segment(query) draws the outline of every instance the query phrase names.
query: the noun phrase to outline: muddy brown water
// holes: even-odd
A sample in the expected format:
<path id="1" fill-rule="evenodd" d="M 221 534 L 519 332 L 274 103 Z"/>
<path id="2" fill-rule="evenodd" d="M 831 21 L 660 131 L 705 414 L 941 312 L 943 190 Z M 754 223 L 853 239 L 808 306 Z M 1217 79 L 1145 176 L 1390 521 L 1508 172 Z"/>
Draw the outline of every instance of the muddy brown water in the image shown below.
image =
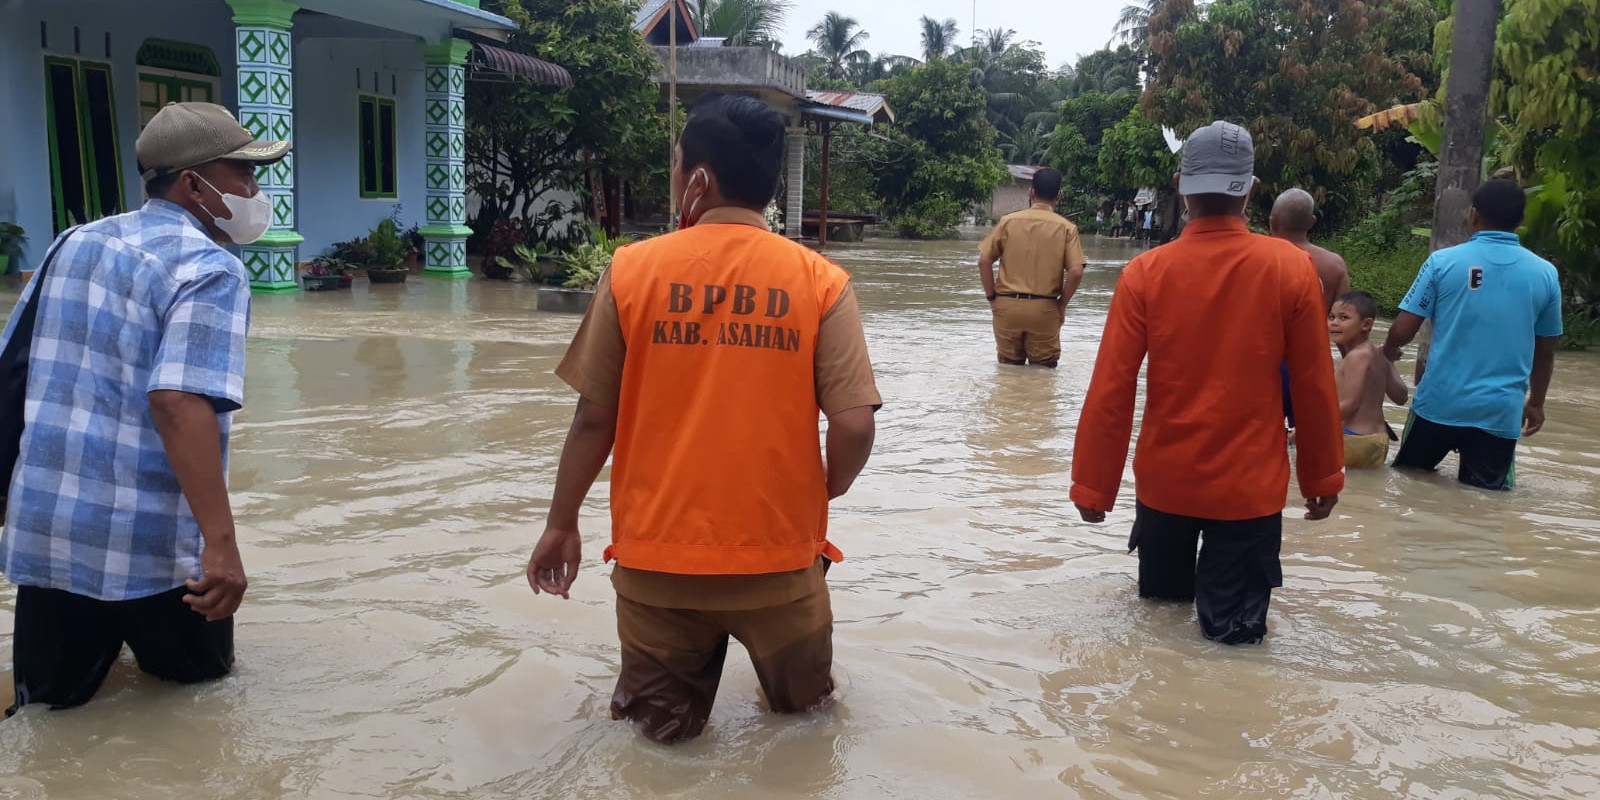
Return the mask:
<path id="1" fill-rule="evenodd" d="M 1354 474 L 1333 520 L 1286 522 L 1285 587 L 1276 594 L 1265 646 L 1230 650 L 1201 640 L 1189 608 L 1149 605 L 1136 599 L 1126 505 L 1100 527 L 1078 523 L 1067 501 L 1070 448 L 1107 304 L 1128 244 L 1092 241 L 1090 273 L 1064 333 L 1066 351 L 1059 372 L 997 367 L 968 243 L 878 242 L 834 249 L 856 278 L 885 406 L 876 454 L 855 491 L 834 508 L 834 538 L 849 557 L 832 571 L 839 703 L 808 719 L 763 714 L 753 673 L 736 650 L 706 737 L 675 749 L 651 745 L 606 716 L 617 660 L 610 588 L 598 559 L 607 524 L 603 483 L 585 510 L 587 561 L 570 603 L 532 595 L 520 574 L 541 524 L 574 397 L 551 374 L 579 320 L 535 313 L 530 286 L 436 281 L 256 300 L 247 405 L 238 418 L 231 481 L 251 590 L 238 621 L 238 673 L 198 689 L 166 686 L 139 675 L 127 653 L 91 706 L 64 713 L 33 707 L 0 726 L 0 798 L 1428 798 L 1587 798 L 1600 796 L 1600 418 L 1595 412 L 1600 359 L 1562 355 L 1543 433 L 1519 449 L 1520 488 L 1504 497 L 1459 489 L 1446 474 L 1421 477 L 1379 471 Z M 0 587 L 0 672 L 9 668 L 12 589 Z"/>

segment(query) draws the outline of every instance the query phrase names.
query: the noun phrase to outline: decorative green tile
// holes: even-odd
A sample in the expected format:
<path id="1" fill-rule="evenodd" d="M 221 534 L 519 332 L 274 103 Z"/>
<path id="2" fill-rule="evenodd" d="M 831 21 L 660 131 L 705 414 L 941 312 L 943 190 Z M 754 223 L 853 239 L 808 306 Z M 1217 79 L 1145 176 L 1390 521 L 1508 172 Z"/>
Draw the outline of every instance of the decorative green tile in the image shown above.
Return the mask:
<path id="1" fill-rule="evenodd" d="M 294 205 L 293 194 L 272 194 L 274 213 L 274 227 L 292 229 L 294 224 Z"/>
<path id="2" fill-rule="evenodd" d="M 265 30 L 244 28 L 238 31 L 237 50 L 241 63 L 263 63 L 261 58 L 267 47 L 264 41 Z"/>
<path id="3" fill-rule="evenodd" d="M 461 126 L 465 124 L 465 106 L 464 99 L 460 97 L 453 97 L 449 102 L 449 121 L 452 126 Z"/>
<path id="4" fill-rule="evenodd" d="M 427 156 L 431 158 L 444 158 L 450 155 L 451 137 L 447 134 L 439 132 L 428 132 L 425 137 L 425 151 Z"/>
<path id="5" fill-rule="evenodd" d="M 428 123 L 436 125 L 442 125 L 446 123 L 451 113 L 447 102 L 439 99 L 428 99 L 425 105 L 425 117 Z"/>
<path id="6" fill-rule="evenodd" d="M 269 129 L 269 115 L 264 112 L 253 110 L 242 110 L 238 117 L 240 124 L 258 138 L 266 137 Z"/>
<path id="7" fill-rule="evenodd" d="M 464 94 L 465 74 L 465 70 L 459 67 L 450 68 L 450 91 L 455 94 L 459 95 Z"/>
<path id="8" fill-rule="evenodd" d="M 269 31 L 270 41 L 268 48 L 272 64 L 286 67 L 290 65 L 291 47 L 289 33 L 281 31 Z"/>
<path id="9" fill-rule="evenodd" d="M 243 248 L 242 253 L 242 260 L 253 282 L 265 282 L 269 276 L 271 271 L 270 252 L 253 248 Z"/>
<path id="10" fill-rule="evenodd" d="M 426 206 L 429 222 L 448 222 L 447 215 L 450 210 L 450 204 L 449 199 L 441 195 L 431 195 L 428 199 Z"/>
<path id="11" fill-rule="evenodd" d="M 271 115 L 272 120 L 270 130 L 270 134 L 273 139 L 287 141 L 292 140 L 293 128 L 292 113 L 275 113 Z"/>
<path id="12" fill-rule="evenodd" d="M 444 67 L 428 67 L 425 71 L 425 78 L 426 90 L 430 92 L 441 93 L 446 91 L 451 82 L 448 69 Z"/>
<path id="13" fill-rule="evenodd" d="M 268 87 L 268 78 L 267 73 L 261 71 L 240 69 L 239 74 L 239 87 L 242 103 L 259 104 L 266 102 Z"/>
<path id="14" fill-rule="evenodd" d="M 270 92 L 273 103 L 286 106 L 292 105 L 292 81 L 289 73 L 274 72 L 270 74 Z"/>
<path id="15" fill-rule="evenodd" d="M 460 161 L 464 158 L 465 144 L 465 134 L 462 132 L 452 132 L 449 137 L 450 141 L 450 150 L 449 154 L 451 159 L 456 161 Z"/>

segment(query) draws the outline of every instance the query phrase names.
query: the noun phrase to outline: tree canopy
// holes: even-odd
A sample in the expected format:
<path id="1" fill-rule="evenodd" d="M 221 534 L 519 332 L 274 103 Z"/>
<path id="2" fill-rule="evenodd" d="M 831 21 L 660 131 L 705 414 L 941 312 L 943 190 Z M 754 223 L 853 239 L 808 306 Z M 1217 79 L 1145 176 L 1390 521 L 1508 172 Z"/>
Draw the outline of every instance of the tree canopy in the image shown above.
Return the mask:
<path id="1" fill-rule="evenodd" d="M 1217 0 L 1198 8 L 1193 0 L 1164 0 L 1148 19 L 1153 79 L 1141 102 L 1145 118 L 1183 134 L 1219 118 L 1236 122 L 1251 130 L 1256 144 L 1257 172 L 1263 183 L 1262 201 L 1297 185 L 1315 194 L 1326 218 L 1337 224 L 1358 214 L 1372 195 L 1379 154 L 1370 134 L 1354 128 L 1353 121 L 1381 107 L 1425 98 L 1427 92 L 1420 73 L 1431 69 L 1431 32 L 1435 11 L 1431 0 Z"/>
<path id="2" fill-rule="evenodd" d="M 504 47 L 561 64 L 573 74 L 574 86 L 560 89 L 523 82 L 468 82 L 466 97 L 467 121 L 466 163 L 470 190 L 482 201 L 475 225 L 482 230 L 505 216 L 527 220 L 538 238 L 565 238 L 574 232 L 553 229 L 571 210 L 543 200 L 554 191 L 585 194 L 586 176 L 598 169 L 633 178 L 662 168 L 660 154 L 666 151 L 665 117 L 656 109 L 660 90 L 651 78 L 657 64 L 646 43 L 631 29 L 632 11 L 624 0 L 485 0 L 486 9 L 509 17 L 520 25 Z"/>

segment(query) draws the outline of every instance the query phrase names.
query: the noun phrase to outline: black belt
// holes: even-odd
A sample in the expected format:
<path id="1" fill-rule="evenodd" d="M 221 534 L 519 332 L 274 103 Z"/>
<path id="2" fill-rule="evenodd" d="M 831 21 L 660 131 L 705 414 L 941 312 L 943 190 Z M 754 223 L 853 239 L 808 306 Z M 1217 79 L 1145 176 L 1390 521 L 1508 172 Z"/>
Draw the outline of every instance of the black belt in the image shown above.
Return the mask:
<path id="1" fill-rule="evenodd" d="M 1026 300 L 1043 300 L 1060 301 L 1060 296 L 1050 296 L 1019 293 L 1004 293 L 996 295 L 999 297 Z"/>

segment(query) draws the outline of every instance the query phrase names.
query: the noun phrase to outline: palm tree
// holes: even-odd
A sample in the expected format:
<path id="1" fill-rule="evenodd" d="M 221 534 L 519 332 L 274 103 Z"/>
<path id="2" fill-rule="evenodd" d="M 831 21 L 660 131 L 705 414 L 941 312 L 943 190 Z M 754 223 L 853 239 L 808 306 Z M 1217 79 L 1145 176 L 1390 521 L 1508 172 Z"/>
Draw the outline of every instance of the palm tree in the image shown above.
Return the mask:
<path id="1" fill-rule="evenodd" d="M 996 55 L 1002 54 L 1011 47 L 1016 31 L 1012 29 L 993 28 L 982 32 L 979 42 L 989 53 Z"/>
<path id="2" fill-rule="evenodd" d="M 953 49 L 959 32 L 956 21 L 948 18 L 942 22 L 924 15 L 921 19 L 922 32 L 921 37 L 924 59 L 930 61 L 943 57 Z"/>
<path id="3" fill-rule="evenodd" d="M 876 57 L 860 56 L 850 59 L 846 66 L 846 77 L 859 88 L 869 89 L 877 82 L 903 74 L 922 63 L 911 57 L 881 53 Z"/>
<path id="4" fill-rule="evenodd" d="M 1009 164 L 1038 165 L 1046 158 L 1054 128 L 1053 124 L 1048 126 L 1041 121 L 1025 125 L 1014 134 L 1008 137 L 1002 146 L 1006 153 Z"/>
<path id="5" fill-rule="evenodd" d="M 814 43 L 817 53 L 828 63 L 828 76 L 836 78 L 843 77 L 846 63 L 852 60 L 870 56 L 863 47 L 870 35 L 865 31 L 861 30 L 857 21 L 838 12 L 830 12 L 806 34 L 807 39 Z"/>
<path id="6" fill-rule="evenodd" d="M 786 18 L 793 5 L 792 0 L 698 0 L 691 9 L 696 27 L 702 36 L 726 38 L 730 46 L 755 46 L 776 47 Z"/>

